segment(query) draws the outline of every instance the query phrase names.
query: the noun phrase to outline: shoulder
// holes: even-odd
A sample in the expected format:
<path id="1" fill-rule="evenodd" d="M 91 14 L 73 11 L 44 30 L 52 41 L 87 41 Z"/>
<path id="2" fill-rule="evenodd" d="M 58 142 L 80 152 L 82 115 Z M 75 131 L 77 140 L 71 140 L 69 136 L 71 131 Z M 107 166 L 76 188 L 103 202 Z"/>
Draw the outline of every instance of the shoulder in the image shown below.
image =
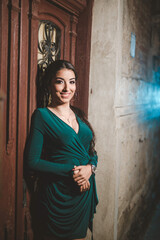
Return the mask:
<path id="1" fill-rule="evenodd" d="M 32 115 L 31 120 L 31 129 L 37 129 L 43 133 L 45 132 L 46 127 L 50 122 L 49 115 L 47 109 L 48 108 L 38 108 L 36 109 L 35 109 Z"/>
<path id="2" fill-rule="evenodd" d="M 32 115 L 33 116 L 42 117 L 42 119 L 44 115 L 45 117 L 47 110 L 46 108 L 38 108 L 36 109 L 35 109 Z"/>
<path id="3" fill-rule="evenodd" d="M 42 114 L 46 112 L 46 107 L 42 108 L 37 108 L 33 111 L 35 112 L 38 112 Z"/>
<path id="4" fill-rule="evenodd" d="M 35 109 L 32 115 L 32 122 L 39 122 L 39 123 L 44 121 L 46 117 L 46 111 L 47 113 L 46 108 L 38 108 L 36 109 Z"/>

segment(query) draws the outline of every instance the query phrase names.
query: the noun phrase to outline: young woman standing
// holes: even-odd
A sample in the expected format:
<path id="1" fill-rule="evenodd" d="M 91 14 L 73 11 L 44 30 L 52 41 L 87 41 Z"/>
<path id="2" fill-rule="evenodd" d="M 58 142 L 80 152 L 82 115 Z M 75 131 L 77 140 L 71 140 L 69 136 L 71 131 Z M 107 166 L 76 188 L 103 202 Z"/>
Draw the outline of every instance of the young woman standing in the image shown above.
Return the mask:
<path id="1" fill-rule="evenodd" d="M 97 155 L 94 149 L 94 133 L 90 125 L 81 110 L 70 105 L 76 91 L 76 87 L 77 75 L 73 66 L 70 62 L 63 60 L 57 60 L 51 64 L 46 71 L 45 78 L 48 91 L 50 95 L 50 102 L 46 108 L 37 108 L 33 114 L 31 124 L 31 129 L 26 151 L 26 159 L 27 167 L 39 173 L 39 181 L 38 200 L 37 204 L 39 217 L 39 223 L 42 235 L 45 240 L 85 240 L 88 227 L 92 230 L 92 224 L 93 216 L 96 211 L 96 206 L 98 202 L 95 180 L 95 169 L 97 166 Z"/>

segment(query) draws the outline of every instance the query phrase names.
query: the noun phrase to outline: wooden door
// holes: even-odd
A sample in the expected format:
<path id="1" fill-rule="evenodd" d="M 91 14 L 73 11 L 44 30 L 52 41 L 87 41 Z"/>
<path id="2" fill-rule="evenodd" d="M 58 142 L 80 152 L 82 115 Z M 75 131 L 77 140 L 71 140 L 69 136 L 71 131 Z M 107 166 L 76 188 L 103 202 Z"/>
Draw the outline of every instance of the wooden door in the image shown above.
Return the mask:
<path id="1" fill-rule="evenodd" d="M 3 142 L 1 147 L 0 172 L 0 240 L 32 240 L 33 236 L 29 206 L 30 199 L 23 176 L 23 156 L 25 144 L 29 129 L 31 116 L 34 110 L 37 106 L 37 99 L 36 94 L 37 90 L 36 79 L 37 75 L 38 53 L 38 38 L 40 25 L 48 23 L 54 26 L 60 36 L 60 39 L 58 44 L 59 50 L 54 58 L 59 58 L 69 60 L 76 65 L 79 75 L 79 89 L 83 92 L 84 100 L 81 96 L 77 101 L 77 105 L 81 106 L 87 112 L 88 89 L 90 40 L 92 0 L 61 0 L 1 0 L 0 5 L 0 28 L 2 33 L 0 37 L 0 61 L 1 65 L 0 74 L 0 88 L 6 97 L 4 101 L 3 114 Z"/>

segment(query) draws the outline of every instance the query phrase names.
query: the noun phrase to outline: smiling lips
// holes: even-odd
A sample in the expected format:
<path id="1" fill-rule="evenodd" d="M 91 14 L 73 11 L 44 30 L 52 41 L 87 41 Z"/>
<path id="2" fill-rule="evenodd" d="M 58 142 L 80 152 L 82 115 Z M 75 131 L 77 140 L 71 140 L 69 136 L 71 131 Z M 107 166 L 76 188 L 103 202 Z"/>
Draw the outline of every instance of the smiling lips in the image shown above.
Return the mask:
<path id="1" fill-rule="evenodd" d="M 63 93 L 60 93 L 62 97 L 67 98 L 69 97 L 71 93 L 65 92 L 61 92 Z"/>

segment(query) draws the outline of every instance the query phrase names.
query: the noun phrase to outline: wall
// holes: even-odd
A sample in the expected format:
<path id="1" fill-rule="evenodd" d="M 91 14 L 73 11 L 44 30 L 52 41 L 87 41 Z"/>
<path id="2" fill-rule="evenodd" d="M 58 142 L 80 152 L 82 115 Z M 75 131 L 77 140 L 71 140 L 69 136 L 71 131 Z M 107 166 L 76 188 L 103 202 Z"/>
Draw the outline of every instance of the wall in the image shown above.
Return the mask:
<path id="1" fill-rule="evenodd" d="M 94 229 L 95 239 L 103 239 L 112 240 L 114 236 L 114 225 L 115 203 L 116 166 L 116 121 L 114 111 L 114 105 L 116 82 L 116 55 L 117 19 L 118 13 L 117 0 L 107 1 L 95 0 L 93 8 L 92 36 L 91 41 L 90 89 L 89 98 L 89 118 L 95 130 L 97 140 L 96 144 L 99 157 L 99 163 L 97 175 L 97 184 L 99 199 L 99 205 L 97 209 L 97 212 L 94 223 Z"/>
<path id="2" fill-rule="evenodd" d="M 97 138 L 96 145 L 99 157 L 98 171 L 96 176 L 99 199 L 99 204 L 95 218 L 94 225 L 95 240 L 123 240 L 127 239 L 127 233 L 138 215 L 139 208 L 142 208 L 152 190 L 157 179 L 160 166 L 159 160 L 160 152 L 158 151 L 159 135 L 159 118 L 150 117 L 150 111 L 148 111 L 150 104 L 150 99 L 146 97 L 151 88 L 153 96 L 157 90 L 148 82 L 152 82 L 152 60 L 151 37 L 152 16 L 151 15 L 151 1 L 125 0 L 94 0 L 93 10 L 91 53 L 89 107 L 89 118 L 95 130 Z M 131 32 L 136 35 L 136 45 L 135 58 L 130 57 L 130 46 Z"/>

